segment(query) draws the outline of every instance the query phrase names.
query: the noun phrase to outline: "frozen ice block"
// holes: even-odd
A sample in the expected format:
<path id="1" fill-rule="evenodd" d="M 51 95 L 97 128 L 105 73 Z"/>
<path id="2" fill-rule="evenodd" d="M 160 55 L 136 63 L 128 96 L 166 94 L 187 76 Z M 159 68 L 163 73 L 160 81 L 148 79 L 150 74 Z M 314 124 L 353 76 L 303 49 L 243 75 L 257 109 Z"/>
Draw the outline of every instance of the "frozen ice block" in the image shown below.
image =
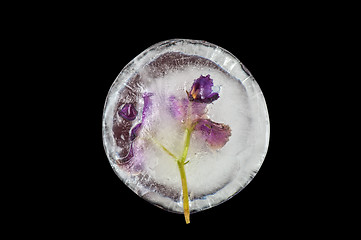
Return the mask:
<path id="1" fill-rule="evenodd" d="M 210 208 L 227 200 L 244 188 L 253 178 L 261 166 L 267 152 L 270 130 L 266 103 L 260 88 L 251 74 L 242 63 L 226 50 L 208 42 L 182 39 L 173 39 L 155 44 L 134 58 L 120 73 L 109 90 L 103 113 L 103 143 L 110 164 L 119 178 L 138 195 L 151 203 L 168 211 L 185 214 L 187 223 L 189 220 L 189 214 Z"/>

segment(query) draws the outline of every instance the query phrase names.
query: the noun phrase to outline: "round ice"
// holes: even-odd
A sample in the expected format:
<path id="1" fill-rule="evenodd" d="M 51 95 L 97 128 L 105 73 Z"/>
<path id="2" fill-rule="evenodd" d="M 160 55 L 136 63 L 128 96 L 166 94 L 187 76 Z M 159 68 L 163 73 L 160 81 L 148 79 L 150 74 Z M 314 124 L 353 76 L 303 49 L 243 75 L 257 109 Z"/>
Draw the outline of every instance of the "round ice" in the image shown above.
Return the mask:
<path id="1" fill-rule="evenodd" d="M 251 74 L 239 60 L 226 50 L 213 44 L 204 41 L 177 39 L 158 43 L 145 50 L 131 61 L 120 73 L 109 90 L 103 113 L 103 141 L 105 150 L 111 166 L 119 178 L 138 195 L 153 204 L 169 211 L 180 213 L 184 212 L 182 181 L 176 158 L 172 158 L 168 152 L 178 156 L 182 155 L 185 127 L 171 115 L 169 102 L 170 96 L 177 99 L 186 99 L 194 81 L 201 76 L 209 75 L 213 80 L 212 90 L 220 95 L 218 100 L 206 105 L 206 113 L 203 117 L 229 126 L 232 134 L 224 146 L 216 150 L 212 149 L 194 133 L 190 137 L 189 147 L 184 165 L 189 199 L 189 209 L 191 213 L 210 208 L 229 199 L 245 187 L 253 178 L 261 166 L 267 152 L 270 130 L 268 114 L 264 97 L 259 86 Z M 132 121 L 123 116 L 128 113 L 132 114 Z"/>

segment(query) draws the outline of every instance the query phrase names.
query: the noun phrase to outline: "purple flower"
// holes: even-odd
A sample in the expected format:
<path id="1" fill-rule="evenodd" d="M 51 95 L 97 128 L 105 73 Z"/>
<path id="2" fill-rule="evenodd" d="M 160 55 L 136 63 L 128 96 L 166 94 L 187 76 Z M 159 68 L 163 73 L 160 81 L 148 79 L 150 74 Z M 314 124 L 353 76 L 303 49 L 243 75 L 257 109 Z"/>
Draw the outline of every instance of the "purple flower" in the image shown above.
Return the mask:
<path id="1" fill-rule="evenodd" d="M 133 121 L 136 117 L 138 113 L 133 104 L 131 103 L 126 103 L 122 108 L 122 109 L 118 111 L 118 114 L 126 120 L 129 121 Z"/>
<path id="2" fill-rule="evenodd" d="M 213 79 L 211 79 L 209 74 L 205 77 L 201 75 L 199 78 L 195 80 L 191 88 L 190 92 L 187 92 L 189 101 L 192 101 L 204 103 L 210 103 L 218 99 L 219 98 L 219 94 L 215 92 L 214 93 L 212 89 L 213 85 Z"/>
<path id="3" fill-rule="evenodd" d="M 198 132 L 197 136 L 201 137 L 205 141 L 206 141 L 210 148 L 215 149 L 220 149 L 227 143 L 231 134 L 231 130 L 229 126 L 221 123 L 214 122 L 206 117 L 207 110 L 206 106 L 219 98 L 219 94 L 212 92 L 213 81 L 208 74 L 207 76 L 201 76 L 195 80 L 189 93 L 187 90 L 188 98 L 178 99 L 174 96 L 170 96 L 169 99 L 170 112 L 173 118 L 185 124 L 187 129 L 192 129 L 192 131 Z"/>
<path id="4" fill-rule="evenodd" d="M 185 130 L 189 131 L 189 139 L 191 133 L 194 132 L 194 137 L 197 138 L 197 141 L 201 140 L 206 142 L 210 149 L 216 150 L 222 148 L 228 141 L 231 134 L 231 130 L 229 126 L 222 123 L 217 123 L 211 120 L 207 116 L 207 105 L 213 102 L 219 98 L 219 94 L 212 91 L 213 81 L 209 75 L 206 76 L 201 76 L 197 79 L 195 79 L 190 91 L 182 98 L 177 98 L 176 96 L 172 95 L 168 97 L 168 103 L 160 102 L 155 102 L 153 107 L 152 95 L 153 97 L 154 93 L 143 93 L 143 99 L 144 103 L 143 106 L 141 122 L 134 125 L 130 132 L 129 138 L 131 142 L 129 153 L 126 157 L 126 161 L 129 166 L 133 166 L 133 162 L 137 162 L 137 168 L 140 167 L 144 157 L 141 153 L 143 148 L 144 140 L 137 141 L 144 126 L 146 124 L 145 120 L 156 111 L 159 115 L 164 113 L 155 110 L 154 107 L 160 104 L 165 104 L 169 110 L 168 114 L 169 114 L 182 125 Z M 119 114 L 128 121 L 136 118 L 137 112 L 132 104 L 125 104 Z M 165 146 L 161 146 L 164 150 Z M 160 98 L 155 98 L 159 101 Z M 165 121 L 163 124 L 167 124 Z"/>
<path id="5" fill-rule="evenodd" d="M 154 94 L 150 93 L 144 93 L 143 98 L 144 102 L 143 106 L 141 122 L 134 125 L 130 132 L 130 147 L 128 155 L 122 161 L 124 167 L 131 171 L 138 172 L 142 169 L 147 158 L 147 153 L 149 146 L 156 146 L 163 154 L 167 154 L 176 161 L 180 174 L 182 186 L 183 206 L 186 223 L 189 223 L 189 217 L 190 213 L 188 191 L 185 169 L 185 165 L 189 160 L 187 162 L 188 151 L 191 144 L 191 139 L 195 138 L 195 141 L 201 141 L 206 142 L 210 149 L 217 150 L 221 148 L 228 142 L 231 135 L 231 129 L 227 124 L 213 122 L 207 115 L 207 105 L 213 102 L 219 98 L 219 94 L 212 91 L 213 81 L 209 75 L 205 76 L 201 76 L 194 80 L 190 92 L 186 91 L 187 95 L 182 98 L 178 98 L 173 95 L 164 97 L 162 88 L 159 92 L 160 94 L 151 99 Z M 173 120 L 178 124 L 174 130 L 184 129 L 183 146 L 183 150 L 180 155 L 172 149 L 168 149 L 163 140 L 159 140 L 158 135 L 159 131 L 165 133 L 165 139 L 169 131 L 169 126 L 176 126 L 174 125 L 166 125 Z M 127 120 L 133 120 L 137 117 L 137 112 L 132 104 L 125 104 L 118 114 Z M 145 134 L 140 134 L 142 130 Z M 164 127 L 164 129 L 158 129 Z"/>

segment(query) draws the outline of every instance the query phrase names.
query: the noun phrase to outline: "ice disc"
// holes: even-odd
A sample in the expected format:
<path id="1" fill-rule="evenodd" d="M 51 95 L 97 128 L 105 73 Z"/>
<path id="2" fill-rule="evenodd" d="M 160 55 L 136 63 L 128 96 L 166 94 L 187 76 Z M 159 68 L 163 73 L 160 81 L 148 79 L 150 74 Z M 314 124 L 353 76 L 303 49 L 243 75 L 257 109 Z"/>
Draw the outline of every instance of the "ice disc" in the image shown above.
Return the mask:
<path id="1" fill-rule="evenodd" d="M 227 200 L 245 187 L 253 178 L 263 163 L 268 147 L 270 129 L 267 109 L 264 97 L 259 86 L 251 74 L 240 61 L 225 49 L 204 41 L 180 39 L 175 39 L 158 43 L 145 50 L 124 67 L 110 88 L 106 100 L 103 115 L 103 140 L 105 151 L 111 166 L 119 178 L 138 195 L 155 205 L 169 211 L 183 213 L 188 206 L 191 213 L 210 208 Z"/>

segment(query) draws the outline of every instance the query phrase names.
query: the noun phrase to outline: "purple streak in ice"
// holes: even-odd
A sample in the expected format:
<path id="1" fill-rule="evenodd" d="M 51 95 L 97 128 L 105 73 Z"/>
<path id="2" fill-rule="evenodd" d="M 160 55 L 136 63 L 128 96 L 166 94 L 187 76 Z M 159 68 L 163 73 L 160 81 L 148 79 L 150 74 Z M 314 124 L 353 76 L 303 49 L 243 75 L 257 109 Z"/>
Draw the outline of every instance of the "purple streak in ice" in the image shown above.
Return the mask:
<path id="1" fill-rule="evenodd" d="M 144 118 L 145 119 L 152 104 L 152 102 L 150 98 L 150 97 L 154 95 L 153 93 L 144 93 L 143 96 L 144 103 L 142 115 L 142 123 L 144 122 Z"/>
<path id="2" fill-rule="evenodd" d="M 151 93 L 144 93 L 143 96 L 144 103 L 143 107 L 142 116 L 142 121 L 136 125 L 131 129 L 130 140 L 133 141 L 134 141 L 137 136 L 138 136 L 141 129 L 141 127 L 145 119 L 146 118 L 149 111 L 152 103 L 150 97 L 154 95 Z"/>
<path id="3" fill-rule="evenodd" d="M 130 140 L 132 141 L 136 140 L 135 139 L 139 134 L 140 129 L 142 124 L 140 123 L 139 123 L 131 129 Z"/>
<path id="4" fill-rule="evenodd" d="M 152 103 L 150 97 L 154 95 L 151 93 L 145 93 L 143 94 L 144 106 L 143 104 L 142 118 L 141 123 L 136 124 L 131 130 L 129 139 L 130 137 L 131 144 L 129 152 L 126 158 L 126 161 L 128 161 L 134 157 L 135 155 L 139 155 L 139 148 L 136 147 L 134 142 L 141 131 L 142 125 L 145 119 L 149 113 L 151 106 Z M 142 163 L 141 162 L 139 156 L 138 159 L 138 164 Z"/>

